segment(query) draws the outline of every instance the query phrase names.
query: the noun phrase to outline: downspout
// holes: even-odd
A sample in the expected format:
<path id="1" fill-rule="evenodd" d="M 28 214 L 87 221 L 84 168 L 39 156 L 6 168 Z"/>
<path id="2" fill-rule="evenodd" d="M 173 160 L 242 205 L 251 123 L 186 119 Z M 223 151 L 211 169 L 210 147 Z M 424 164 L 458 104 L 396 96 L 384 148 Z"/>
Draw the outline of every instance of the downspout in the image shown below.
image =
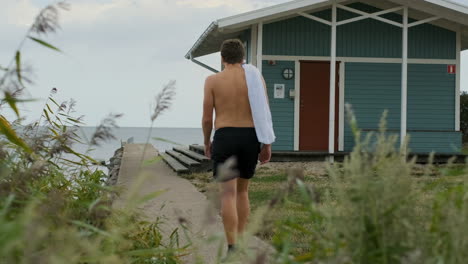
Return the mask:
<path id="1" fill-rule="evenodd" d="M 193 57 L 193 51 L 198 48 L 201 43 L 211 32 L 217 28 L 217 21 L 214 22 L 213 21 L 193 46 L 185 57 L 193 62 L 198 65 L 215 73 L 218 73 L 219 71 L 197 60 Z"/>
<path id="2" fill-rule="evenodd" d="M 191 54 L 190 56 L 190 60 L 196 64 L 202 67 L 215 73 L 218 73 L 219 71 L 199 61 L 193 58 Z"/>

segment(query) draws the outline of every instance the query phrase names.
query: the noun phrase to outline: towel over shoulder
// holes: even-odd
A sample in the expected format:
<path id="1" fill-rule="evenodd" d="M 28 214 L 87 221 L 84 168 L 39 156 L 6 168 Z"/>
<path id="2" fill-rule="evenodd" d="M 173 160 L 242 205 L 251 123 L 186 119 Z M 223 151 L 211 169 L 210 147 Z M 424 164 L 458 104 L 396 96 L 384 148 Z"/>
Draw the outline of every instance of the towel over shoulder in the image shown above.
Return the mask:
<path id="1" fill-rule="evenodd" d="M 248 64 L 243 64 L 248 91 L 248 95 L 253 119 L 256 133 L 258 139 L 260 143 L 267 144 L 272 144 L 275 140 L 275 136 L 273 128 L 272 118 L 270 109 L 262 77 L 260 72 L 255 66 Z"/>

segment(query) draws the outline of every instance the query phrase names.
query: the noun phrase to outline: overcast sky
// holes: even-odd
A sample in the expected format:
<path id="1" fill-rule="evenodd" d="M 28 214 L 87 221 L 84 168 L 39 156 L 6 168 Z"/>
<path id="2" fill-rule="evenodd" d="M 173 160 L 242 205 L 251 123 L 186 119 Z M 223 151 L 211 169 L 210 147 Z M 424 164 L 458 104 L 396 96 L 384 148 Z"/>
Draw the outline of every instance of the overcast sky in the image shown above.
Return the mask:
<path id="1" fill-rule="evenodd" d="M 72 10 L 62 13 L 61 20 L 62 30 L 46 39 L 63 50 L 63 55 L 27 42 L 23 51 L 23 59 L 34 66 L 36 79 L 35 85 L 29 88 L 29 96 L 40 100 L 35 103 L 29 103 L 22 107 L 22 113 L 30 120 L 38 119 L 44 102 L 53 86 L 58 89 L 57 100 L 62 101 L 72 98 L 78 102 L 77 112 L 85 116 L 85 123 L 90 126 L 97 125 L 109 112 L 125 114 L 119 121 L 120 126 L 140 127 L 149 126 L 150 108 L 155 96 L 164 84 L 171 80 L 177 80 L 177 95 L 171 110 L 158 119 L 156 126 L 163 127 L 200 127 L 204 78 L 212 73 L 185 59 L 184 55 L 212 21 L 224 17 L 287 1 L 288 0 L 78 0 L 69 2 Z M 6 66 L 11 59 L 12 55 L 38 11 L 52 1 L 46 0 L 2 0 L 0 12 L 0 66 Z M 462 54 L 462 90 L 468 90 L 468 51 Z M 214 67 L 219 66 L 218 54 L 200 59 Z M 468 5 L 468 0 L 457 1 Z"/>

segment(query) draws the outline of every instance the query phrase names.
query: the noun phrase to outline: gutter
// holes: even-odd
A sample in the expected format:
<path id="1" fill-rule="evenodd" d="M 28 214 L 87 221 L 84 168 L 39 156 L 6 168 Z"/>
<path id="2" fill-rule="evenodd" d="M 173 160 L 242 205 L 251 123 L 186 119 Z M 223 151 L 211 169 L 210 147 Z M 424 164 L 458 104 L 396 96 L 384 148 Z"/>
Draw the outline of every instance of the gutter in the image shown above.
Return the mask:
<path id="1" fill-rule="evenodd" d="M 218 28 L 218 22 L 214 20 L 199 38 L 185 56 L 185 58 L 190 60 L 196 64 L 206 69 L 215 73 L 218 73 L 219 71 L 199 61 L 194 58 L 192 53 L 198 48 L 208 35 Z"/>
<path id="2" fill-rule="evenodd" d="M 218 23 L 219 22 L 215 21 L 211 23 L 205 31 L 199 38 L 188 52 L 185 56 L 186 59 L 192 59 L 192 53 L 198 48 L 208 35 L 212 33 L 214 30 L 218 28 Z"/>
<path id="3" fill-rule="evenodd" d="M 190 58 L 191 61 L 198 65 L 215 73 L 218 73 L 219 71 L 199 61 L 193 58 Z"/>

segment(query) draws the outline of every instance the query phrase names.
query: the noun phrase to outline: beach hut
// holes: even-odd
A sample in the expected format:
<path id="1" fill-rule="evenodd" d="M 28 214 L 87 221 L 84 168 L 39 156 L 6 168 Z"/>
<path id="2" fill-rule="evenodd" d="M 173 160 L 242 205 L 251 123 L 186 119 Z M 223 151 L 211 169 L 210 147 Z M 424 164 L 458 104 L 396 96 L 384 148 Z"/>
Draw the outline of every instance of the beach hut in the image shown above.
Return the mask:
<path id="1" fill-rule="evenodd" d="M 388 133 L 396 133 L 401 140 L 409 137 L 409 147 L 412 153 L 459 153 L 462 145 L 460 127 L 460 55 L 462 50 L 468 49 L 468 7 L 451 1 L 443 0 L 365 0 L 357 1 L 297 0 L 217 20 L 210 25 L 186 54 L 186 58 L 212 71 L 217 70 L 199 61 L 198 57 L 218 52 L 224 39 L 238 38 L 245 42 L 247 53 L 247 62 L 256 65 L 265 77 L 277 140 L 273 147 L 275 151 L 335 153 L 345 153 L 353 150 L 354 138 L 346 117 L 346 104 L 351 106 L 363 135 L 378 131 L 379 121 L 384 111 L 387 110 Z"/>

